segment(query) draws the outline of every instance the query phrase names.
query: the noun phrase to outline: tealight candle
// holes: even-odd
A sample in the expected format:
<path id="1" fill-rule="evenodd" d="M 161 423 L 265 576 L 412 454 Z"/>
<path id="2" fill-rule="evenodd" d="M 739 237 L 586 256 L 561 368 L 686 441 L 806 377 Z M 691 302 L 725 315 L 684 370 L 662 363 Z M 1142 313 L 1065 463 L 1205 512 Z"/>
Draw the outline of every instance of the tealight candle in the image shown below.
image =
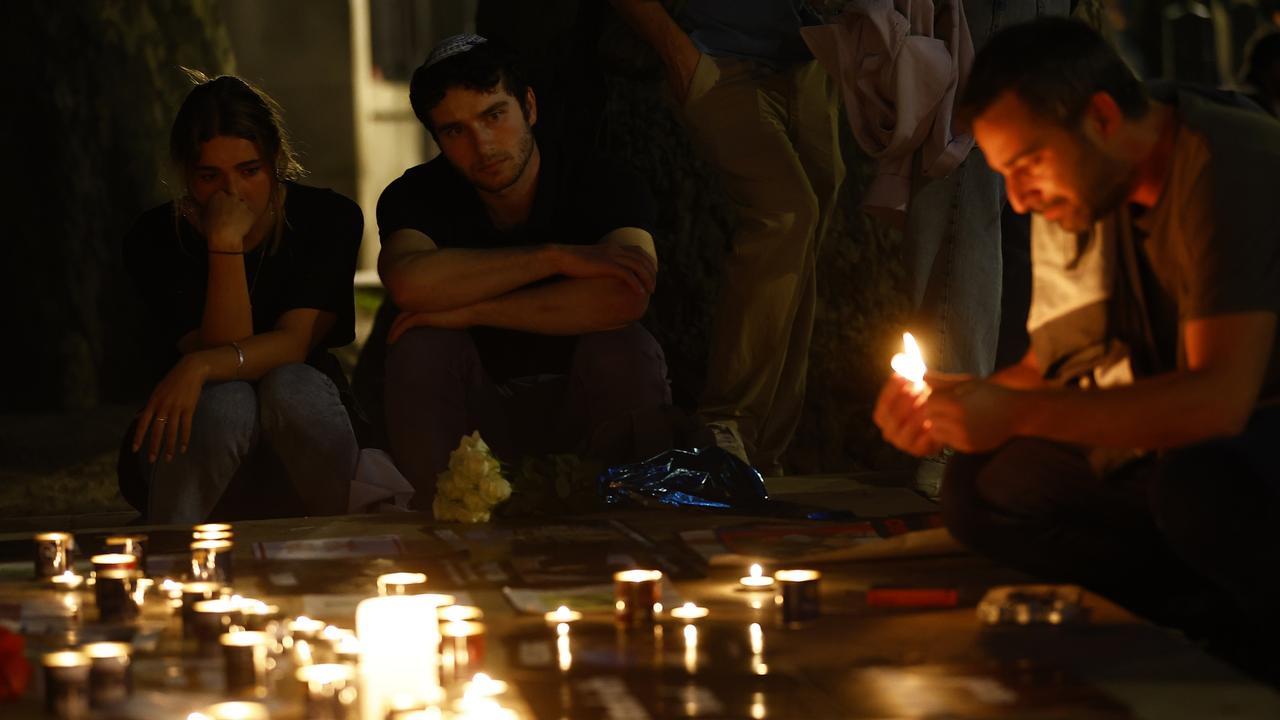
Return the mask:
<path id="1" fill-rule="evenodd" d="M 234 534 L 228 531 L 205 531 L 203 532 L 193 532 L 192 537 L 193 541 L 234 541 Z"/>
<path id="2" fill-rule="evenodd" d="M 474 621 L 479 620 L 483 618 L 483 613 L 481 609 L 475 606 L 459 605 L 448 605 L 440 608 L 439 607 L 438 616 L 441 622 Z"/>
<path id="3" fill-rule="evenodd" d="M 124 702 L 132 690 L 131 673 L 131 647 L 128 643 L 114 642 L 97 642 L 84 645 L 82 651 L 90 659 L 89 690 L 90 704 L 94 707 L 105 707 Z"/>
<path id="4" fill-rule="evenodd" d="M 229 524 L 221 523 L 206 523 L 193 525 L 193 537 L 195 533 L 222 532 L 231 532 L 233 527 Z"/>
<path id="5" fill-rule="evenodd" d="M 654 609 L 659 600 L 660 584 L 663 577 L 662 571 L 637 569 L 618 572 L 614 574 L 615 586 L 615 616 L 618 623 L 629 628 L 634 628 L 653 625 L 654 619 Z"/>
<path id="6" fill-rule="evenodd" d="M 795 570 L 781 570 L 774 574 L 779 584 L 776 599 L 781 609 L 783 625 L 795 625 L 818 617 L 820 613 L 819 594 L 819 585 L 820 573 L 814 570 L 797 569 Z"/>
<path id="7" fill-rule="evenodd" d="M 223 589 L 223 584 L 214 582 L 202 581 L 198 582 L 191 582 L 181 585 L 182 608 L 181 612 L 185 637 L 194 637 L 194 607 L 196 603 L 207 600 L 211 600 L 221 596 Z"/>
<path id="8" fill-rule="evenodd" d="M 671 616 L 688 622 L 706 617 L 709 613 L 707 608 L 698 606 L 692 602 L 686 602 L 681 606 L 674 608 L 669 612 Z"/>
<path id="9" fill-rule="evenodd" d="M 136 568 L 145 574 L 147 557 L 146 548 L 148 537 L 142 533 L 133 535 L 120 535 L 107 537 L 104 541 L 105 547 L 111 552 L 121 554 L 132 555 L 137 559 Z"/>
<path id="10" fill-rule="evenodd" d="M 198 649 L 203 655 L 216 655 L 219 644 L 219 638 L 233 626 L 242 627 L 243 621 L 240 603 L 229 598 L 219 598 L 194 603 L 193 626 Z"/>
<path id="11" fill-rule="evenodd" d="M 91 562 L 95 573 L 99 575 L 103 572 L 109 570 L 136 570 L 138 565 L 137 557 L 131 554 L 115 553 L 108 553 L 91 556 Z"/>
<path id="12" fill-rule="evenodd" d="M 63 532 L 46 532 L 35 536 L 34 574 L 37 579 L 57 576 L 71 571 L 75 546 L 74 538 L 71 534 Z"/>
<path id="13" fill-rule="evenodd" d="M 59 718 L 74 719 L 87 718 L 89 713 L 89 686 L 90 660 L 84 653 L 77 651 L 61 651 L 46 654 L 42 656 L 45 684 L 45 711 Z"/>
<path id="14" fill-rule="evenodd" d="M 310 720 L 355 720 L 358 716 L 358 692 L 355 667 L 344 664 L 318 664 L 299 668 L 296 672 L 297 679 L 306 686 L 306 702 L 305 719 Z"/>
<path id="15" fill-rule="evenodd" d="M 752 564 L 749 569 L 749 575 L 739 578 L 739 584 L 743 587 L 752 590 L 764 590 L 773 586 L 775 582 L 773 578 L 763 574 L 763 567 L 759 564 Z"/>
<path id="16" fill-rule="evenodd" d="M 471 680 L 464 687 L 464 696 L 483 697 L 495 697 L 506 692 L 509 686 L 506 682 L 495 679 L 485 673 L 476 673 Z"/>
<path id="17" fill-rule="evenodd" d="M 191 543 L 191 575 L 193 579 L 228 584 L 232 582 L 232 556 L 233 542 L 226 540 L 202 540 Z"/>
<path id="18" fill-rule="evenodd" d="M 98 572 L 94 586 L 96 603 L 98 608 L 100 620 L 105 623 L 129 622 L 138 616 L 138 607 L 134 594 L 135 573 L 131 570 L 111 569 Z"/>
<path id="19" fill-rule="evenodd" d="M 396 572 L 380 575 L 377 579 L 377 587 L 379 596 L 420 594 L 426 587 L 427 577 L 424 573 L 406 572 Z"/>
<path id="20" fill-rule="evenodd" d="M 275 605 L 271 605 L 259 600 L 248 599 L 241 602 L 241 608 L 245 629 L 251 631 L 266 631 L 279 616 L 279 608 Z"/>
<path id="21" fill-rule="evenodd" d="M 544 618 L 547 623 L 551 625 L 555 625 L 571 623 L 580 620 L 583 616 L 581 612 L 571 610 L 567 606 L 561 605 L 554 611 L 548 612 L 544 614 Z"/>
<path id="22" fill-rule="evenodd" d="M 52 576 L 49 580 L 60 590 L 70 591 L 79 588 L 84 582 L 84 577 L 75 573 L 70 569 L 58 575 Z"/>
<path id="23" fill-rule="evenodd" d="M 287 623 L 287 629 L 290 635 L 295 641 L 300 640 L 313 641 L 319 638 L 326 626 L 323 621 L 312 619 L 306 616 L 299 616 Z"/>
<path id="24" fill-rule="evenodd" d="M 455 621 L 441 624 L 439 629 L 441 635 L 440 668 L 442 683 L 449 684 L 455 682 L 483 667 L 485 650 L 485 627 L 482 623 L 467 621 Z"/>
<path id="25" fill-rule="evenodd" d="M 265 632 L 251 631 L 225 633 L 220 636 L 219 642 L 222 648 L 225 672 L 226 690 L 233 695 L 260 695 L 265 693 L 269 636 Z"/>

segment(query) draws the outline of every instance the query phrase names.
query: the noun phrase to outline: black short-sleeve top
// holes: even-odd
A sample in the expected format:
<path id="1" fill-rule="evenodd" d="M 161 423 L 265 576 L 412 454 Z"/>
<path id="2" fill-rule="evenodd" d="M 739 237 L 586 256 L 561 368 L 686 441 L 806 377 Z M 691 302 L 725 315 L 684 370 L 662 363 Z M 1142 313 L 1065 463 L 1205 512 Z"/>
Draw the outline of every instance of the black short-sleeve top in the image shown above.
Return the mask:
<path id="1" fill-rule="evenodd" d="M 442 156 L 409 169 L 384 190 L 377 205 L 378 232 L 383 241 L 394 231 L 411 228 L 427 235 L 440 248 L 482 249 L 553 244 L 593 245 L 614 230 L 631 227 L 653 233 L 655 211 L 653 199 L 646 184 L 632 172 L 602 161 L 586 167 L 565 162 L 553 152 L 541 153 L 538 183 L 529 220 L 518 228 L 499 230 L 491 222 L 475 188 Z M 567 373 L 576 337 L 555 337 L 498 328 L 478 327 L 470 331 L 487 372 L 497 381 L 534 375 Z"/>
<path id="2" fill-rule="evenodd" d="M 285 182 L 284 230 L 278 246 L 272 252 L 270 237 L 244 256 L 255 334 L 274 330 L 282 314 L 293 309 L 309 308 L 336 314 L 334 325 L 315 350 L 344 346 L 354 340 L 354 311 L 353 280 L 364 221 L 358 204 L 334 191 Z M 208 261 L 206 241 L 186 219 L 176 218 L 172 201 L 148 211 L 141 216 L 123 242 L 124 261 L 148 311 L 148 334 L 154 341 L 155 363 L 165 370 L 178 358 L 177 341 L 201 325 L 207 289 Z"/>

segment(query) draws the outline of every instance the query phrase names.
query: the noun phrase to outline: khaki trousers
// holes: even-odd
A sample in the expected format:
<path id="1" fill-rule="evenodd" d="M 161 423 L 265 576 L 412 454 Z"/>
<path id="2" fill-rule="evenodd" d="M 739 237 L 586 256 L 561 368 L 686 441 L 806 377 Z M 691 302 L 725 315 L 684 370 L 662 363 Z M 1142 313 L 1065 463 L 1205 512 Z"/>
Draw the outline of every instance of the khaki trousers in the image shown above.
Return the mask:
<path id="1" fill-rule="evenodd" d="M 765 472 L 776 472 L 800 421 L 817 299 L 815 269 L 818 249 L 845 173 L 838 146 L 837 97 L 834 83 L 815 61 L 778 70 L 747 60 L 702 55 L 696 69 L 683 110 L 686 125 L 704 158 L 716 168 L 739 217 L 713 318 L 708 377 L 698 413 L 708 422 L 735 421 L 752 463 Z"/>

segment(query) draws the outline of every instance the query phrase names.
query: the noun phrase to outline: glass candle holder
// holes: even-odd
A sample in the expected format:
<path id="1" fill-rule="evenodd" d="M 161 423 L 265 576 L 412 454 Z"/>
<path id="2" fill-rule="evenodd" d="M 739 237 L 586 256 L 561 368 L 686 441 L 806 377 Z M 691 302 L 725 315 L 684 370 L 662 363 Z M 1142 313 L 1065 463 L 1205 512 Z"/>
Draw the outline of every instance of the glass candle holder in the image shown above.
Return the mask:
<path id="1" fill-rule="evenodd" d="M 482 623 L 471 621 L 444 622 L 440 626 L 441 641 L 440 660 L 441 679 L 443 684 L 451 684 L 473 675 L 484 666 L 485 644 L 485 627 Z"/>
<path id="2" fill-rule="evenodd" d="M 53 577 L 71 571 L 74 558 L 75 543 L 74 538 L 70 533 L 60 532 L 47 532 L 39 534 L 34 537 L 35 550 L 34 557 L 34 575 L 37 579 Z"/>
<path id="3" fill-rule="evenodd" d="M 106 623 L 127 623 L 136 619 L 139 611 L 134 592 L 136 575 L 132 570 L 111 569 L 98 572 L 94 586 L 94 592 L 100 621 Z"/>
<path id="4" fill-rule="evenodd" d="M 349 664 L 314 664 L 296 670 L 296 677 L 305 687 L 306 692 L 304 717 L 308 720 L 356 720 L 359 716 L 358 690 L 356 669 Z"/>
<path id="5" fill-rule="evenodd" d="M 239 602 L 225 598 L 195 602 L 193 610 L 193 633 L 199 654 L 208 656 L 217 654 L 221 636 L 229 631 L 233 626 L 242 628 L 243 618 Z"/>
<path id="6" fill-rule="evenodd" d="M 820 615 L 820 596 L 819 587 L 820 573 L 814 570 L 799 569 L 795 570 L 781 570 L 774 574 L 777 581 L 777 593 L 774 599 L 780 610 L 782 623 L 787 626 L 792 626 L 815 619 Z"/>
<path id="7" fill-rule="evenodd" d="M 131 555 L 136 558 L 136 568 L 145 575 L 147 555 L 146 547 L 148 542 L 148 537 L 144 534 L 135 534 L 133 535 L 119 535 L 107 537 L 104 541 L 104 545 L 109 553 Z"/>
<path id="8" fill-rule="evenodd" d="M 46 713 L 66 720 L 79 720 L 89 716 L 89 679 L 91 664 L 90 658 L 80 651 L 61 651 L 42 655 L 42 664 L 44 673 L 45 693 L 44 703 Z"/>
<path id="9" fill-rule="evenodd" d="M 376 582 L 379 596 L 400 595 L 411 595 L 420 594 L 426 591 L 427 576 L 423 573 L 407 572 L 396 572 L 380 575 Z"/>
<path id="10" fill-rule="evenodd" d="M 132 690 L 131 655 L 132 648 L 129 644 L 120 642 L 97 642 L 84 645 L 82 651 L 90 660 L 89 690 L 90 704 L 94 707 L 109 707 L 126 701 Z"/>
<path id="11" fill-rule="evenodd" d="M 224 633 L 219 639 L 223 654 L 226 686 L 228 693 L 239 696 L 263 696 L 266 691 L 266 680 L 269 636 L 265 632 L 251 631 Z"/>
<path id="12" fill-rule="evenodd" d="M 231 524 L 219 523 L 205 523 L 194 525 L 192 529 L 194 535 L 198 533 L 223 532 L 229 533 L 233 531 Z"/>
<path id="13" fill-rule="evenodd" d="M 100 574 L 105 571 L 112 570 L 126 570 L 133 571 L 137 570 L 138 564 L 137 557 L 131 554 L 115 553 L 106 553 L 92 556 L 91 561 L 95 574 Z"/>
<path id="14" fill-rule="evenodd" d="M 245 629 L 251 631 L 266 631 L 278 621 L 280 616 L 279 607 L 257 600 L 245 600 L 242 604 L 241 610 Z"/>
<path id="15" fill-rule="evenodd" d="M 438 609 L 438 617 L 441 622 L 478 621 L 483 618 L 483 612 L 479 607 L 473 606 L 451 604 Z"/>
<path id="16" fill-rule="evenodd" d="M 655 606 L 660 597 L 660 584 L 664 575 L 659 571 L 637 569 L 618 572 L 614 574 L 615 588 L 615 618 L 620 625 L 630 628 L 651 626 L 654 622 Z"/>
<path id="17" fill-rule="evenodd" d="M 229 585 L 232 581 L 232 555 L 233 545 L 231 541 L 225 540 L 199 540 L 190 544 L 191 558 L 191 576 L 193 580 L 217 582 Z"/>
<path id="18" fill-rule="evenodd" d="M 202 581 L 184 583 L 181 587 L 181 593 L 182 607 L 181 612 L 184 637 L 194 637 L 194 607 L 196 603 L 221 597 L 224 589 L 221 583 Z"/>

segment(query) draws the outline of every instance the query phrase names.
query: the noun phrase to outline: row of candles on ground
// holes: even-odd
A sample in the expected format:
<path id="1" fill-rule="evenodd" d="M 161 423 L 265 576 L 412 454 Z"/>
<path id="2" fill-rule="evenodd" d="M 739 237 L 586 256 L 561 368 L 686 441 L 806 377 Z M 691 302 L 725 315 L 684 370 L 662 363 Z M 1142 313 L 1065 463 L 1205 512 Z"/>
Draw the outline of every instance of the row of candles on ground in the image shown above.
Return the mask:
<path id="1" fill-rule="evenodd" d="M 267 697 L 269 676 L 292 666 L 296 680 L 305 688 L 307 719 L 396 718 L 403 720 L 440 716 L 440 704 L 445 698 L 442 681 L 463 693 L 453 706 L 453 717 L 501 719 L 515 716 L 493 699 L 507 686 L 481 675 L 462 683 L 484 660 L 484 628 L 480 608 L 456 605 L 454 596 L 426 593 L 426 576 L 419 573 L 391 573 L 377 578 L 378 597 L 362 600 L 357 610 L 357 632 L 305 618 L 281 619 L 278 606 L 231 594 L 231 527 L 202 525 L 193 530 L 191 583 L 165 579 L 159 585 L 169 607 L 181 614 L 184 637 L 192 639 L 197 654 L 223 657 L 226 690 L 234 696 L 261 699 Z M 123 624 L 135 620 L 154 581 L 143 576 L 146 536 L 129 536 L 121 547 L 108 538 L 108 549 L 131 550 L 92 556 L 93 571 L 87 579 L 74 573 L 74 538 L 65 532 L 37 535 L 35 573 L 63 591 L 69 616 L 79 617 L 78 587 L 92 585 L 101 621 Z M 131 646 L 126 643 L 93 643 L 43 656 L 46 710 L 60 718 L 86 717 L 90 706 L 109 706 L 125 700 L 131 692 Z M 268 717 L 266 706 L 250 700 L 217 704 L 191 716 L 191 720 Z"/>

